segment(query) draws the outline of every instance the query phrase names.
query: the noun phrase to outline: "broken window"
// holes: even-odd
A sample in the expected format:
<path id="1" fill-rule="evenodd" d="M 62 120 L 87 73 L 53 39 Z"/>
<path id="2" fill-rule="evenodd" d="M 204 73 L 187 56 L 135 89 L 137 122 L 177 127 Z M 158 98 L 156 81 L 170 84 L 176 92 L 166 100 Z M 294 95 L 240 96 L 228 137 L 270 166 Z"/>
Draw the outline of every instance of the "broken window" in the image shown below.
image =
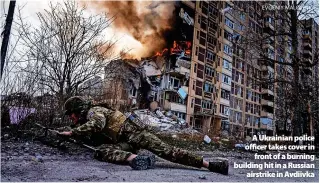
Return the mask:
<path id="1" fill-rule="evenodd" d="M 195 98 L 195 104 L 201 105 L 201 99 L 197 98 Z"/>
<path id="2" fill-rule="evenodd" d="M 199 43 L 204 46 L 206 46 L 206 33 L 205 33 L 201 31 L 200 32 L 200 42 Z"/>
<path id="3" fill-rule="evenodd" d="M 225 44 L 224 47 L 224 53 L 228 54 L 228 55 L 232 56 L 233 51 L 231 47 L 229 45 Z"/>
<path id="4" fill-rule="evenodd" d="M 215 44 L 214 37 L 209 35 L 208 34 L 207 42 L 211 44 Z"/>
<path id="5" fill-rule="evenodd" d="M 214 71 L 215 73 L 214 69 L 208 66 L 206 66 L 205 73 L 205 74 L 209 76 L 214 77 Z"/>
<path id="6" fill-rule="evenodd" d="M 208 27 L 212 28 L 213 30 L 217 30 L 217 26 L 215 22 L 209 20 L 208 23 Z"/>
<path id="7" fill-rule="evenodd" d="M 232 29 L 234 28 L 234 24 L 233 21 L 232 21 L 226 17 L 225 18 L 225 24 Z"/>
<path id="8" fill-rule="evenodd" d="M 224 38 L 231 42 L 232 42 L 233 35 L 229 32 L 225 30 L 224 31 Z"/>
<path id="9" fill-rule="evenodd" d="M 202 123 L 200 119 L 195 119 L 195 124 L 194 128 L 197 130 L 200 130 L 201 132 L 202 128 Z"/>
<path id="10" fill-rule="evenodd" d="M 233 122 L 238 123 L 240 123 L 242 120 L 242 112 L 240 112 L 234 111 L 233 118 L 232 117 Z"/>
<path id="11" fill-rule="evenodd" d="M 222 73 L 222 82 L 227 83 L 225 84 L 231 85 L 231 77 L 226 75 Z"/>
<path id="12" fill-rule="evenodd" d="M 220 113 L 225 115 L 228 116 L 229 116 L 229 107 L 224 105 L 220 104 Z"/>
<path id="13" fill-rule="evenodd" d="M 207 59 L 211 61 L 214 61 L 215 55 L 214 53 L 208 50 L 207 51 Z"/>
<path id="14" fill-rule="evenodd" d="M 252 95 L 252 91 L 251 91 L 247 89 L 246 95 L 246 99 L 251 99 Z"/>
<path id="15" fill-rule="evenodd" d="M 197 80 L 196 85 L 196 95 L 201 95 L 202 97 L 202 92 L 203 82 Z"/>
<path id="16" fill-rule="evenodd" d="M 212 102 L 211 101 L 203 100 L 202 101 L 202 108 L 208 109 L 212 109 Z"/>
<path id="17" fill-rule="evenodd" d="M 176 78 L 172 77 L 170 77 L 170 81 L 169 88 L 172 89 L 176 89 L 180 87 L 180 80 Z"/>
<path id="18" fill-rule="evenodd" d="M 230 91 L 223 89 L 221 89 L 221 97 L 225 99 L 230 100 Z"/>
<path id="19" fill-rule="evenodd" d="M 211 83 L 205 82 L 204 89 L 205 92 L 212 93 L 214 92 L 214 87 Z"/>
<path id="20" fill-rule="evenodd" d="M 175 115 L 179 118 L 185 120 L 186 118 L 185 119 L 186 115 L 187 114 L 179 112 L 175 111 L 172 111 L 174 115 Z"/>
<path id="21" fill-rule="evenodd" d="M 198 60 L 204 62 L 205 58 L 205 49 L 201 47 L 199 47 L 199 49 Z"/>
<path id="22" fill-rule="evenodd" d="M 202 5 L 201 9 L 203 14 L 207 15 L 208 13 L 208 3 L 207 2 L 203 2 Z"/>
<path id="23" fill-rule="evenodd" d="M 232 66 L 231 62 L 227 61 L 229 60 L 223 59 L 223 67 L 228 70 L 231 71 L 232 70 Z"/>
<path id="24" fill-rule="evenodd" d="M 196 93 L 195 91 L 196 95 L 202 96 L 202 89 L 198 87 L 196 89 Z"/>
<path id="25" fill-rule="evenodd" d="M 197 72 L 197 77 L 203 79 L 203 70 L 198 69 Z"/>
<path id="26" fill-rule="evenodd" d="M 193 90 L 195 90 L 196 82 L 197 81 L 193 81 Z"/>
<path id="27" fill-rule="evenodd" d="M 207 19 L 204 17 L 202 17 L 201 20 L 201 29 L 206 30 L 207 30 Z"/>

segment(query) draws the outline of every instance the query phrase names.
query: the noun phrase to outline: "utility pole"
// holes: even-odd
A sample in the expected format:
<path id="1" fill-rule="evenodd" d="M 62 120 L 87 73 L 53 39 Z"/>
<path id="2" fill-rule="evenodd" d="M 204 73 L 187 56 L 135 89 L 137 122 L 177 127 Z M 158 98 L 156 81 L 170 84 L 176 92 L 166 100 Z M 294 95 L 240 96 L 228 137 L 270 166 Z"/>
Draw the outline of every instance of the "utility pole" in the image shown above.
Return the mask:
<path id="1" fill-rule="evenodd" d="M 9 41 L 9 40 L 11 29 L 13 18 L 16 1 L 15 0 L 11 0 L 13 1 L 10 1 L 9 6 L 8 14 L 6 18 L 6 21 L 4 29 L 2 33 L 3 37 L 3 39 L 1 47 L 1 79 L 2 77 L 2 76 L 4 68 L 6 54 Z"/>

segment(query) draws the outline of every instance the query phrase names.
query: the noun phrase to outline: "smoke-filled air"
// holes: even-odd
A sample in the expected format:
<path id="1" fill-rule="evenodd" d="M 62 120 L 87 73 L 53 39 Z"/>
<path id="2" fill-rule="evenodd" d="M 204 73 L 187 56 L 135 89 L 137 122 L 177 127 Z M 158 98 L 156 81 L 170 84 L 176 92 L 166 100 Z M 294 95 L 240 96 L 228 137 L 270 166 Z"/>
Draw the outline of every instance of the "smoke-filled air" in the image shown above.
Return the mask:
<path id="1" fill-rule="evenodd" d="M 166 45 L 165 37 L 166 33 L 170 31 L 173 20 L 174 2 L 163 2 L 129 1 L 96 1 L 90 3 L 95 8 L 101 11 L 107 12 L 111 16 L 115 16 L 116 18 L 112 25 L 114 29 L 124 32 L 131 36 L 141 44 L 143 48 L 141 49 L 136 49 L 129 43 L 125 46 L 132 50 L 129 53 L 131 56 L 139 58 L 140 57 L 147 57 L 152 55 L 156 53 L 156 51 L 162 50 Z"/>

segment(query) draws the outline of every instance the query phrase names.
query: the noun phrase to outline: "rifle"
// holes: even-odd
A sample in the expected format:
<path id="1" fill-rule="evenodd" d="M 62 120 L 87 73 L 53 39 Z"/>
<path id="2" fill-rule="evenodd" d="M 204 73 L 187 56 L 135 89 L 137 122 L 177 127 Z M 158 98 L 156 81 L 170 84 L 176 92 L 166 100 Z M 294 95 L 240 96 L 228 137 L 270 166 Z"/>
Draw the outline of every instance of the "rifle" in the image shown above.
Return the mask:
<path id="1" fill-rule="evenodd" d="M 37 123 L 34 124 L 38 126 L 38 127 L 42 127 L 41 128 L 54 133 L 58 134 L 58 135 L 63 137 L 65 140 L 70 142 L 73 143 L 80 145 L 89 149 L 95 152 L 96 152 L 99 150 L 95 148 L 86 144 L 80 142 L 72 138 L 66 136 L 60 135 L 60 132 L 56 130 L 52 129 L 49 128 L 41 125 Z"/>

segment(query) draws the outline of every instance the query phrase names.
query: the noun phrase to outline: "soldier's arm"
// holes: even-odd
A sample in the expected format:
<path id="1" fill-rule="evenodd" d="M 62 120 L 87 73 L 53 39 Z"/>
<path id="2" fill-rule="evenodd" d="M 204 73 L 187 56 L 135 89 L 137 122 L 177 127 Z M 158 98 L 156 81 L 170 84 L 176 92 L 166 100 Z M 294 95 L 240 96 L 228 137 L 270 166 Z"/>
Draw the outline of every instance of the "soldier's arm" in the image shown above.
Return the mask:
<path id="1" fill-rule="evenodd" d="M 105 127 L 107 119 L 106 119 L 105 115 L 101 112 L 94 111 L 90 111 L 89 115 L 88 116 L 88 122 L 76 128 L 71 129 L 72 135 L 87 135 L 91 134 L 95 132 L 99 132 L 100 131 Z"/>
<path id="2" fill-rule="evenodd" d="M 60 132 L 64 131 L 68 131 L 72 130 L 72 127 L 70 126 L 65 126 L 61 127 L 54 129 Z"/>

